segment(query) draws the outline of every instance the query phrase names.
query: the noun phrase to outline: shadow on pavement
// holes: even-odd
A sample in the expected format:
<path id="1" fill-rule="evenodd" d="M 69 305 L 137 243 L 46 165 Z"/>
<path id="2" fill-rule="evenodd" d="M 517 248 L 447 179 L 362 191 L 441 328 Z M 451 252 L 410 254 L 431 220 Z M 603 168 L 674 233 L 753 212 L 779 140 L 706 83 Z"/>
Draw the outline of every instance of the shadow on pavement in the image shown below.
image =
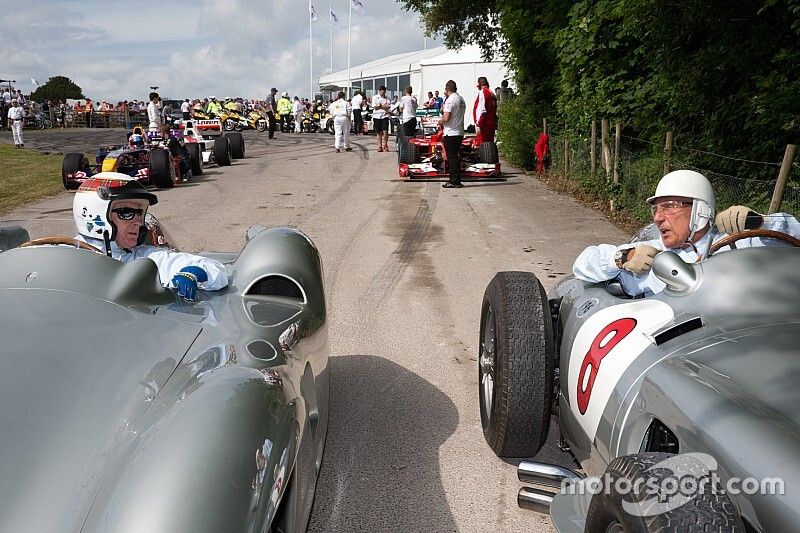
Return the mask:
<path id="1" fill-rule="evenodd" d="M 308 532 L 457 531 L 446 497 L 439 472 L 439 448 L 456 429 L 458 422 L 457 408 L 443 392 L 411 371 L 379 356 L 352 355 L 331 358 L 330 422 L 326 448 Z"/>

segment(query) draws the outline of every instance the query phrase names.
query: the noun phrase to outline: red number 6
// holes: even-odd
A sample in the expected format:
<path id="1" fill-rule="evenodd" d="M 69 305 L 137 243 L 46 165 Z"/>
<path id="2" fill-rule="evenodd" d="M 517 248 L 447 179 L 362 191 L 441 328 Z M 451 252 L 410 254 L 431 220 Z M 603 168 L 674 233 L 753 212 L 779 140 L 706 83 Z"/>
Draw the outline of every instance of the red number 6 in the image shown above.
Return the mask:
<path id="1" fill-rule="evenodd" d="M 577 382 L 577 402 L 580 413 L 585 414 L 589 403 L 594 383 L 598 373 L 603 358 L 622 340 L 635 328 L 637 321 L 632 318 L 621 318 L 609 324 L 599 332 L 593 341 L 582 363 Z M 588 368 L 590 373 L 587 382 L 585 375 Z"/>

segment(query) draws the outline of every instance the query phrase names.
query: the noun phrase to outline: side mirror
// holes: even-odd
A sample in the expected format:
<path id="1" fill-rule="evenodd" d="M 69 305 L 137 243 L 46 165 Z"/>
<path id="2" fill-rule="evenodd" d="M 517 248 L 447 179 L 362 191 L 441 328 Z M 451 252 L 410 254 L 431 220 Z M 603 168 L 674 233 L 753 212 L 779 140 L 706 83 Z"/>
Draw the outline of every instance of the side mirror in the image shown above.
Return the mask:
<path id="1" fill-rule="evenodd" d="M 669 251 L 663 251 L 655 256 L 652 268 L 655 276 L 666 284 L 665 292 L 673 296 L 690 294 L 696 290 L 702 282 L 702 267 L 698 264 L 688 264 L 681 259 L 676 253 Z"/>

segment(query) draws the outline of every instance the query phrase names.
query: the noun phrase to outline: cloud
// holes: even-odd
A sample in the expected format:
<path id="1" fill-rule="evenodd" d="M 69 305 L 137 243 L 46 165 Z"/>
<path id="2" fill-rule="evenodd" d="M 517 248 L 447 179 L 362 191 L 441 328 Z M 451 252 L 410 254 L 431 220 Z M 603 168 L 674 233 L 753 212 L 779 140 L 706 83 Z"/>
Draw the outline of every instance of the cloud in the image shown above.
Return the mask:
<path id="1" fill-rule="evenodd" d="M 170 98 L 216 96 L 263 97 L 271 86 L 305 97 L 310 91 L 308 6 L 306 0 L 177 0 L 161 4 L 156 11 L 137 0 L 119 0 L 112 5 L 105 0 L 4 0 L 4 15 L 0 20 L 0 49 L 4 50 L 4 61 L 0 69 L 0 77 L 17 79 L 22 90 L 33 90 L 29 83 L 30 76 L 43 83 L 52 76 L 63 75 L 73 79 L 93 100 L 145 99 L 151 85 L 158 85 L 163 96 Z M 423 31 L 417 15 L 405 12 L 395 0 L 362 0 L 365 6 L 363 14 L 353 11 L 352 22 L 351 65 L 355 65 L 395 53 L 418 50 L 423 47 Z M 316 90 L 318 77 L 330 72 L 331 51 L 328 6 L 332 5 L 340 21 L 333 34 L 333 70 L 338 71 L 347 68 L 347 0 L 333 0 L 328 2 L 313 1 L 319 18 L 313 25 L 313 82 Z M 441 42 L 429 39 L 428 46 L 438 46 Z"/>

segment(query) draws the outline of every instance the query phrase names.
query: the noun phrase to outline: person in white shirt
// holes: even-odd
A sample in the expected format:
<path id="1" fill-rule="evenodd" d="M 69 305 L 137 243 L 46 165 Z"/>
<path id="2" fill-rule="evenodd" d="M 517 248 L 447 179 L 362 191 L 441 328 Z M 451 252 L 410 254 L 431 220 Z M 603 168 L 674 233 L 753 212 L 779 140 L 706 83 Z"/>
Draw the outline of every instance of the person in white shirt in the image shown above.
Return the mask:
<path id="1" fill-rule="evenodd" d="M 650 295 L 660 293 L 667 285 L 654 275 L 651 269 L 655 255 L 665 250 L 675 252 L 686 262 L 697 262 L 705 258 L 712 244 L 728 234 L 732 234 L 751 229 L 766 229 L 788 234 L 794 237 L 800 237 L 800 223 L 791 215 L 784 213 L 762 215 L 745 206 L 733 206 L 715 216 L 715 193 L 708 179 L 700 173 L 689 170 L 676 170 L 665 175 L 660 181 L 653 196 L 647 199 L 651 209 L 654 224 L 659 229 L 659 238 L 618 246 L 607 244 L 587 247 L 577 258 L 573 267 L 573 274 L 580 280 L 598 283 L 616 278 L 629 295 Z M 757 237 L 741 239 L 734 244 L 738 248 L 785 245 L 779 241 Z"/>
<path id="2" fill-rule="evenodd" d="M 20 106 L 15 98 L 10 101 L 11 106 L 9 109 L 7 118 L 9 127 L 13 133 L 15 148 L 24 148 L 23 129 L 23 121 L 25 114 L 24 110 L 21 105 Z"/>
<path id="3" fill-rule="evenodd" d="M 303 107 L 298 96 L 294 96 L 292 107 L 292 111 L 294 116 L 294 133 L 301 133 L 302 113 Z"/>
<path id="4" fill-rule="evenodd" d="M 114 172 L 100 172 L 82 184 L 73 199 L 73 216 L 77 231 L 76 239 L 91 245 L 114 259 L 124 262 L 132 262 L 139 258 L 146 257 L 154 261 L 158 268 L 160 282 L 163 286 L 177 289 L 178 294 L 188 301 L 194 300 L 198 289 L 218 291 L 229 284 L 225 266 L 216 260 L 163 247 L 143 244 L 145 233 L 141 231 L 149 206 L 157 203 L 157 197 L 132 177 Z"/>
<path id="5" fill-rule="evenodd" d="M 379 93 L 373 96 L 371 104 L 373 109 L 372 119 L 378 142 L 378 152 L 388 152 L 388 138 L 390 101 L 386 97 L 386 86 L 379 86 Z"/>
<path id="6" fill-rule="evenodd" d="M 350 131 L 351 125 L 350 121 L 351 109 L 351 104 L 345 100 L 345 94 L 343 91 L 338 93 L 338 99 L 329 105 L 328 111 L 333 117 L 334 122 L 335 142 L 336 151 L 338 154 L 343 146 L 347 152 L 352 151 L 349 140 Z"/>
<path id="7" fill-rule="evenodd" d="M 416 115 L 416 111 L 418 107 L 418 103 L 416 97 L 412 96 L 413 89 L 410 85 L 404 89 L 404 95 L 400 101 L 400 106 L 402 110 L 402 115 L 401 119 L 404 135 L 408 137 L 412 137 L 416 135 L 416 126 L 417 122 Z"/>
<path id="8" fill-rule="evenodd" d="M 449 173 L 449 182 L 443 184 L 442 188 L 459 188 L 463 186 L 461 182 L 461 165 L 460 154 L 461 146 L 464 136 L 464 119 L 466 107 L 464 100 L 457 92 L 457 84 L 452 80 L 448 80 L 445 86 L 446 99 L 443 106 L 443 115 L 438 122 L 439 126 L 443 127 L 443 138 Z"/>
<path id="9" fill-rule="evenodd" d="M 147 106 L 147 110 L 149 123 L 149 131 L 160 131 L 160 128 L 163 123 L 161 100 L 157 92 L 151 92 L 149 96 L 150 101 Z"/>
<path id="10" fill-rule="evenodd" d="M 363 133 L 363 128 L 362 107 L 364 99 L 362 93 L 358 90 L 351 99 L 351 105 L 353 110 L 354 128 L 354 134 L 357 135 Z"/>
<path id="11" fill-rule="evenodd" d="M 189 99 L 185 99 L 183 103 L 181 105 L 181 111 L 183 120 L 190 120 L 191 118 L 191 109 L 192 109 L 190 104 Z"/>

